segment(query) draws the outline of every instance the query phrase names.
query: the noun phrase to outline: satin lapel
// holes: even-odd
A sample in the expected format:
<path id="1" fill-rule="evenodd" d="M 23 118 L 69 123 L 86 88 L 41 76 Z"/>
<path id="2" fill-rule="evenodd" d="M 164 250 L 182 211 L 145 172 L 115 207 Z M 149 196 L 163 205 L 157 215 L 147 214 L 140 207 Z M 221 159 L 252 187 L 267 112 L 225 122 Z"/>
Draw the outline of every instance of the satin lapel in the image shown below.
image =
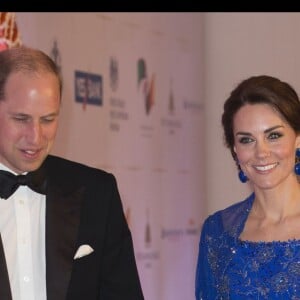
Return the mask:
<path id="1" fill-rule="evenodd" d="M 0 299 L 3 300 L 12 300 L 12 296 L 11 293 L 9 280 L 7 267 L 5 257 L 2 241 L 1 234 L 0 237 Z"/>
<path id="2" fill-rule="evenodd" d="M 77 238 L 80 219 L 81 206 L 84 190 L 83 188 L 78 188 L 74 191 L 66 193 L 61 190 L 57 187 L 52 186 L 49 181 L 47 200 L 46 198 L 46 269 L 47 291 L 47 300 L 65 300 L 70 280 L 74 255 L 77 248 Z"/>

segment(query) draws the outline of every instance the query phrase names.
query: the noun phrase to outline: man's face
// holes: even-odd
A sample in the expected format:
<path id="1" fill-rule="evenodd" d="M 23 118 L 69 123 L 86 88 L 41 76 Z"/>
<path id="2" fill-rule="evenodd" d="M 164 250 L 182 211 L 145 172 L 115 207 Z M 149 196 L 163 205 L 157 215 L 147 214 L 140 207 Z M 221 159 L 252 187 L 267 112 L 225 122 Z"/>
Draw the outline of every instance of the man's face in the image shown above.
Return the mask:
<path id="1" fill-rule="evenodd" d="M 17 173 L 36 170 L 42 163 L 50 151 L 52 147 L 56 134 L 58 125 L 58 117 L 60 106 L 60 97 L 59 84 L 57 78 L 52 74 L 47 72 L 31 73 L 16 72 L 11 74 L 6 83 L 4 99 L 0 101 L 0 162 Z"/>

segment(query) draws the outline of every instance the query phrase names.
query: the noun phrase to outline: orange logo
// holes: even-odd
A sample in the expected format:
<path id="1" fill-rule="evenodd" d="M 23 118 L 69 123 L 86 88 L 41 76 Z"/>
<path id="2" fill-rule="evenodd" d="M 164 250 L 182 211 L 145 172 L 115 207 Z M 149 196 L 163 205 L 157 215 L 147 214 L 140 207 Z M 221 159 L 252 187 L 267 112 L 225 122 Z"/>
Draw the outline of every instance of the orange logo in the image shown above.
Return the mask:
<path id="1" fill-rule="evenodd" d="M 0 12 L 0 51 L 4 50 L 21 45 L 21 41 L 20 36 L 16 22 L 16 20 L 15 13 L 7 12 Z"/>

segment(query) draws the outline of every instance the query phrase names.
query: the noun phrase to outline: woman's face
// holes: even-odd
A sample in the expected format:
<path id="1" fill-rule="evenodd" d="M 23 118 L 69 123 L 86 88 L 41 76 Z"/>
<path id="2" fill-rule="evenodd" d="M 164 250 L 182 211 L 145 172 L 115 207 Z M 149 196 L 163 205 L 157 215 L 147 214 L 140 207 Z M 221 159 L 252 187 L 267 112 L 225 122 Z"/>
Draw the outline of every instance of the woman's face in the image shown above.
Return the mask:
<path id="1" fill-rule="evenodd" d="M 233 118 L 234 150 L 241 168 L 244 172 L 252 184 L 257 187 L 263 189 L 268 189 L 273 188 L 290 178 L 295 177 L 294 169 L 295 161 L 295 152 L 297 147 L 300 147 L 300 139 L 292 128 L 273 107 L 267 104 L 255 104 L 253 105 L 247 104 L 240 109 Z"/>

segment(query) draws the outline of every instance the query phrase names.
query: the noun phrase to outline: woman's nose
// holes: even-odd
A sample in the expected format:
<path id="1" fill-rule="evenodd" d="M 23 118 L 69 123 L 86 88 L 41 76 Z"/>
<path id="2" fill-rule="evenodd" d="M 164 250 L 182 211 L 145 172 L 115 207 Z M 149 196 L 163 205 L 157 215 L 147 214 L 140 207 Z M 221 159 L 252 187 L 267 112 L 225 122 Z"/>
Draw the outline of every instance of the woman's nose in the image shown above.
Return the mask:
<path id="1" fill-rule="evenodd" d="M 270 156 L 270 149 L 268 145 L 266 144 L 268 143 L 262 142 L 258 142 L 256 146 L 256 153 L 257 157 L 266 157 Z"/>

